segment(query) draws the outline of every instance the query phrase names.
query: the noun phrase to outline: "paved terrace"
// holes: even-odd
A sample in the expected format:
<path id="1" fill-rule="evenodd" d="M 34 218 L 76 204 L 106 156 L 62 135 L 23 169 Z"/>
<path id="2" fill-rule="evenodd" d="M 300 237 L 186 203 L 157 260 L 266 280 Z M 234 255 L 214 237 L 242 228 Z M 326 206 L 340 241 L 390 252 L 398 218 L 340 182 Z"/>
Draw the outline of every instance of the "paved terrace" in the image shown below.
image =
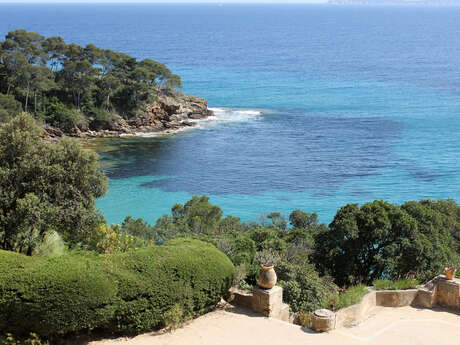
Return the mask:
<path id="1" fill-rule="evenodd" d="M 388 345 L 452 345 L 460 344 L 460 314 L 442 309 L 419 309 L 411 307 L 391 308 L 377 307 L 371 311 L 367 319 L 351 327 L 337 329 L 327 333 L 317 334 L 298 326 L 274 319 L 266 318 L 243 309 L 232 307 L 228 307 L 205 315 L 191 322 L 182 328 L 169 333 L 156 333 L 148 334 L 129 339 L 124 338 L 89 343 L 93 345 L 305 345 L 309 344 L 322 345 L 353 345 L 357 344 Z"/>

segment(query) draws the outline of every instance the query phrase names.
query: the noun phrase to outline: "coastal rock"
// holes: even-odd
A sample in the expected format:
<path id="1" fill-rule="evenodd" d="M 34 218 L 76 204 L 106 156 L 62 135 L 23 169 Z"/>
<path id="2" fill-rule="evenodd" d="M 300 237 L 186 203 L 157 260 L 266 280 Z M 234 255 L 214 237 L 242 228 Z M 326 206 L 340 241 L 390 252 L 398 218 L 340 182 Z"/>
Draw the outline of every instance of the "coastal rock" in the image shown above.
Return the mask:
<path id="1" fill-rule="evenodd" d="M 43 126 L 45 139 L 50 141 L 57 140 L 63 136 L 64 134 L 61 129 L 55 128 L 47 124 L 46 124 Z"/>
<path id="2" fill-rule="evenodd" d="M 90 118 L 88 123 L 80 125 L 73 130 L 66 134 L 71 136 L 92 138 L 97 137 L 110 137 L 123 135 L 134 135 L 137 133 L 151 133 L 160 132 L 170 133 L 184 127 L 191 127 L 197 124 L 190 120 L 204 119 L 213 115 L 212 111 L 208 109 L 207 102 L 205 99 L 185 94 L 177 90 L 169 90 L 167 91 L 158 91 L 154 101 L 143 106 L 133 118 L 124 118 L 117 114 L 113 114 L 111 121 L 98 122 Z M 47 125 L 45 131 L 50 139 L 60 137 L 64 134 L 60 130 Z"/>

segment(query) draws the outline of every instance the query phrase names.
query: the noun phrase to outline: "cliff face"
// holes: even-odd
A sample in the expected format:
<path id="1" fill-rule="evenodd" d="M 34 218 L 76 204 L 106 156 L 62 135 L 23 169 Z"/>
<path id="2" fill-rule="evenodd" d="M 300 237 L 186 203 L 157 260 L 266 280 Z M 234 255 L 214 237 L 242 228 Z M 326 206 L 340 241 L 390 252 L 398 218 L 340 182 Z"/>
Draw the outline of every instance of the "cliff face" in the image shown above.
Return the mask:
<path id="1" fill-rule="evenodd" d="M 149 132 L 164 131 L 170 129 L 178 129 L 185 126 L 192 126 L 195 124 L 189 120 L 202 119 L 212 115 L 212 111 L 208 109 L 206 100 L 201 98 L 188 95 L 177 91 L 172 94 L 160 94 L 157 101 L 146 105 L 145 109 L 140 110 L 135 119 L 127 122 L 128 127 L 138 132 Z"/>
<path id="2" fill-rule="evenodd" d="M 146 105 L 137 111 L 136 116 L 128 120 L 118 115 L 114 114 L 111 121 L 100 123 L 92 122 L 76 127 L 68 133 L 63 133 L 61 130 L 45 125 L 44 129 L 47 135 L 50 139 L 60 137 L 65 134 L 70 136 L 87 138 L 96 137 L 108 137 L 124 135 L 135 135 L 140 133 L 165 132 L 177 130 L 184 127 L 191 127 L 195 125 L 194 120 L 206 118 L 214 113 L 208 109 L 207 102 L 205 99 L 188 95 L 176 90 L 166 93 L 162 92 L 157 96 L 155 101 Z"/>

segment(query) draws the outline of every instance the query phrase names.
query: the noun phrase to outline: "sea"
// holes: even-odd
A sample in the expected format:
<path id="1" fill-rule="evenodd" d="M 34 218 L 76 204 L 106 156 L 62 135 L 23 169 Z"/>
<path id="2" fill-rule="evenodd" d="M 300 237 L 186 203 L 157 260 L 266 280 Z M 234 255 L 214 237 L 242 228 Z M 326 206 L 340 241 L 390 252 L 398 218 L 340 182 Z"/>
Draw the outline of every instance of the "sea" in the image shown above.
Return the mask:
<path id="1" fill-rule="evenodd" d="M 349 203 L 363 203 L 377 199 L 397 204 L 427 198 L 460 200 L 460 7 L 388 6 L 346 6 L 295 4 L 110 4 L 2 3 L 0 7 L 0 35 L 21 28 L 48 36 L 57 35 L 81 45 L 92 43 L 100 47 L 124 52 L 140 59 L 148 58 L 160 61 L 182 77 L 184 92 L 205 98 L 216 115 L 197 124 L 196 128 L 165 136 L 152 135 L 96 141 L 92 147 L 99 153 L 102 166 L 109 179 L 110 191 L 96 203 L 109 223 L 120 223 L 128 215 L 153 223 L 176 203 L 184 203 L 194 195 L 206 195 L 225 212 L 246 221 L 256 221 L 270 212 L 281 212 L 286 218 L 293 209 L 318 213 L 320 222 L 329 223 L 339 208 Z"/>

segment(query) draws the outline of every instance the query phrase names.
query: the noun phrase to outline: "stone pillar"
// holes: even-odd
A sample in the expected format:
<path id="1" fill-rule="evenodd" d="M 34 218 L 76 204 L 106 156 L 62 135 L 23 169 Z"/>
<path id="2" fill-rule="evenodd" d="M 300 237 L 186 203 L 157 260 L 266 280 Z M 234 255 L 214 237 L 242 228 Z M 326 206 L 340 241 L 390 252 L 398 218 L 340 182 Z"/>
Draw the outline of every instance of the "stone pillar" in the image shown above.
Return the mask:
<path id="1" fill-rule="evenodd" d="M 321 310 L 316 310 L 313 315 L 312 326 L 313 329 L 318 332 L 324 332 L 335 329 L 335 323 L 336 317 L 335 313 L 329 310 L 325 309 L 319 309 Z"/>
<path id="2" fill-rule="evenodd" d="M 460 279 L 448 280 L 443 276 L 438 280 L 437 291 L 437 302 L 439 306 L 460 310 Z"/>
<path id="3" fill-rule="evenodd" d="M 257 313 L 259 313 L 267 317 L 271 317 L 287 321 L 289 320 L 289 308 L 282 300 L 283 290 L 280 286 L 276 286 L 271 289 L 267 289 L 257 288 L 253 290 L 252 306 L 252 310 Z"/>

